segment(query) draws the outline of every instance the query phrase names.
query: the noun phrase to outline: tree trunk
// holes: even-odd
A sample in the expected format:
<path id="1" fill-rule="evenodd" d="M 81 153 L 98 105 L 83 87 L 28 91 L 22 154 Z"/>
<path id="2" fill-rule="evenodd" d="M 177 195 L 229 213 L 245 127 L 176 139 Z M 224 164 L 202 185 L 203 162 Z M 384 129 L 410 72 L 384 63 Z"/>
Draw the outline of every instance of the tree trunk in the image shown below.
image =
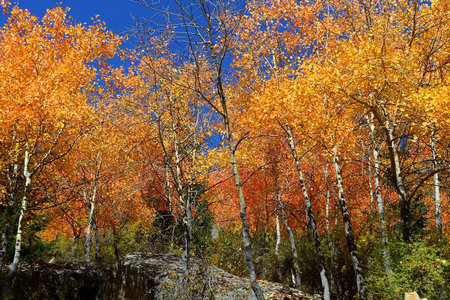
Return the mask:
<path id="1" fill-rule="evenodd" d="M 378 149 L 375 137 L 375 129 L 373 121 L 373 114 L 371 113 L 368 119 L 369 123 L 370 134 L 372 145 L 372 152 L 374 160 L 374 174 L 375 194 L 377 201 L 378 212 L 380 223 L 381 236 L 382 240 L 383 250 L 383 261 L 385 270 L 387 275 L 389 276 L 392 274 L 391 261 L 388 249 L 388 239 L 386 227 L 386 223 L 384 215 L 384 207 L 382 195 L 381 191 L 381 187 L 380 178 L 381 180 L 380 171 L 380 163 Z"/>
<path id="2" fill-rule="evenodd" d="M 185 200 L 185 204 L 183 221 L 184 225 L 184 243 L 182 259 L 183 263 L 183 272 L 186 274 L 189 270 L 190 251 L 191 247 L 192 239 L 192 215 L 190 194 L 188 190 L 188 194 Z"/>
<path id="3" fill-rule="evenodd" d="M 325 168 L 324 166 L 324 177 L 326 192 L 326 219 L 325 217 L 326 224 L 326 228 L 327 234 L 330 238 L 331 235 L 330 230 L 330 206 L 330 190 L 328 184 L 329 184 L 328 179 L 328 164 Z"/>
<path id="4" fill-rule="evenodd" d="M 343 187 L 342 174 L 339 162 L 339 157 L 337 152 L 337 148 L 335 145 L 334 152 L 334 164 L 335 168 L 337 185 L 339 197 L 339 204 L 344 224 L 345 234 L 346 238 L 352 261 L 352 263 L 355 274 L 357 286 L 357 290 L 359 295 L 359 299 L 364 300 L 366 299 L 365 287 L 365 283 L 362 275 L 362 271 L 358 256 L 358 253 L 354 237 L 354 235 L 351 223 Z"/>
<path id="5" fill-rule="evenodd" d="M 432 156 L 434 172 L 433 179 L 433 194 L 435 202 L 435 215 L 436 231 L 439 238 L 442 233 L 442 223 L 441 200 L 440 189 L 439 174 L 436 172 L 439 168 L 439 163 L 437 155 L 436 145 L 435 132 L 432 126 L 430 141 Z"/>
<path id="6" fill-rule="evenodd" d="M 171 193 L 170 172 L 170 164 L 168 160 L 166 160 L 165 163 L 165 177 L 166 181 L 165 186 L 165 190 L 167 201 L 169 211 L 171 215 L 174 215 L 173 211 Z"/>
<path id="7" fill-rule="evenodd" d="M 5 212 L 5 221 L 4 228 L 2 233 L 0 251 L 0 269 L 3 267 L 6 254 L 10 245 L 9 240 L 10 230 L 14 213 L 15 200 L 17 192 L 17 181 L 19 173 L 19 167 L 16 161 L 12 168 L 8 168 L 8 172 L 7 176 L 8 182 L 7 192 L 8 196 L 6 209 Z"/>
<path id="8" fill-rule="evenodd" d="M 373 235 L 373 227 L 374 201 L 373 187 L 372 180 L 372 168 L 370 160 L 370 156 L 367 161 L 368 169 L 369 194 L 370 200 L 369 222 L 369 232 L 371 238 Z M 367 268 L 367 273 L 369 276 L 372 272 L 372 261 L 373 263 L 372 257 L 368 257 Z M 373 294 L 371 290 L 369 290 L 367 297 L 368 300 L 373 300 Z M 363 153 L 362 162 L 364 159 L 364 155 Z M 364 168 L 361 173 L 364 174 Z M 364 154 L 364 150 L 363 148 L 363 152 Z"/>
<path id="9" fill-rule="evenodd" d="M 307 224 L 313 235 L 313 239 L 317 254 L 319 259 L 320 269 L 320 275 L 323 291 L 323 296 L 325 300 L 330 300 L 330 293 L 328 280 L 326 275 L 325 264 L 319 236 L 314 215 L 308 193 L 302 169 L 301 163 L 297 155 L 295 147 L 294 139 L 289 125 L 286 125 L 285 128 L 289 145 L 295 164 L 299 178 L 300 183 L 304 199 L 306 211 L 307 220 Z"/>
<path id="10" fill-rule="evenodd" d="M 183 215 L 183 229 L 184 241 L 182 257 L 183 267 L 183 273 L 187 274 L 189 270 L 190 252 L 192 236 L 192 232 L 191 227 L 192 223 L 191 218 L 191 207 L 189 191 L 190 191 L 188 186 L 187 197 L 185 194 L 185 190 L 183 186 L 181 168 L 181 162 L 178 145 L 178 138 L 176 124 L 172 119 L 172 129 L 174 150 L 175 160 L 175 179 L 177 186 L 177 190 L 182 211 Z"/>
<path id="11" fill-rule="evenodd" d="M 85 256 L 85 260 L 90 263 L 90 254 L 92 241 L 91 240 L 91 231 L 94 230 L 94 236 L 99 233 L 96 233 L 95 214 L 95 205 L 97 190 L 98 189 L 97 182 L 102 164 L 101 157 L 101 152 L 98 152 L 96 157 L 95 164 L 96 169 L 91 168 L 91 174 L 89 182 L 90 190 L 89 197 L 84 186 L 83 193 L 84 199 L 88 206 L 89 212 L 88 225 L 86 233 L 85 248 L 86 253 Z M 97 247 L 97 241 L 96 243 L 96 249 Z"/>
<path id="12" fill-rule="evenodd" d="M 389 119 L 385 110 L 384 106 L 381 106 L 383 116 L 380 116 L 378 112 L 374 108 L 372 111 L 374 116 L 377 120 L 383 127 L 385 133 L 385 137 L 386 143 L 388 147 L 391 167 L 393 174 L 394 180 L 394 184 L 398 194 L 399 200 L 400 211 L 400 215 L 402 226 L 403 239 L 405 242 L 409 242 L 411 237 L 411 229 L 410 218 L 411 214 L 409 204 L 409 199 L 404 185 L 403 178 L 401 170 L 399 156 L 397 150 L 397 146 L 395 142 L 394 130 L 394 126 Z"/>
<path id="13" fill-rule="evenodd" d="M 92 201 L 89 205 L 89 214 L 88 225 L 86 233 L 85 246 L 85 260 L 88 262 L 90 262 L 90 258 L 91 242 L 91 229 L 93 224 L 94 208 L 94 204 Z"/>
<path id="14" fill-rule="evenodd" d="M 31 175 L 32 175 L 29 171 L 29 161 L 30 157 L 29 154 L 28 149 L 26 149 L 24 159 L 24 169 L 23 173 L 25 181 L 22 199 L 21 203 L 21 207 L 18 221 L 16 237 L 15 249 L 13 261 L 5 278 L 2 287 L 1 298 L 2 300 L 6 298 L 7 292 L 12 279 L 16 272 L 19 264 L 20 256 L 21 252 L 22 232 L 22 222 L 25 214 L 27 202 L 27 197 L 29 186 L 31 182 Z"/>
<path id="15" fill-rule="evenodd" d="M 287 217 L 285 210 L 284 204 L 282 200 L 282 194 L 280 190 L 278 190 L 277 193 L 278 206 L 279 206 L 283 222 L 288 232 L 291 251 L 293 259 L 293 263 L 294 277 L 295 281 L 294 284 L 295 288 L 300 289 L 301 289 L 301 281 L 300 270 L 298 264 L 298 255 L 295 243 L 295 237 L 293 232 L 290 226 L 289 225 Z"/>
<path id="16" fill-rule="evenodd" d="M 225 96 L 223 90 L 220 74 L 218 76 L 218 81 L 217 85 L 223 114 L 223 119 L 225 130 L 227 144 L 230 155 L 232 169 L 235 185 L 238 192 L 240 208 L 240 215 L 242 226 L 242 235 L 244 247 L 244 251 L 252 289 L 255 295 L 258 300 L 263 300 L 264 296 L 261 288 L 256 280 L 256 274 L 253 262 L 252 255 L 251 242 L 246 210 L 246 204 L 236 160 L 235 152 L 236 150 L 233 144 Z"/>
<path id="17" fill-rule="evenodd" d="M 329 252 L 331 253 L 330 258 L 330 265 L 331 269 L 330 276 L 330 286 L 332 287 L 336 285 L 333 273 L 337 268 L 335 266 L 334 260 L 336 255 L 336 251 L 333 243 L 332 238 L 330 227 L 330 203 L 331 197 L 330 192 L 328 172 L 328 162 L 327 162 L 325 167 L 324 168 L 324 177 L 326 192 L 326 226 L 328 242 L 327 244 Z"/>
<path id="18" fill-rule="evenodd" d="M 277 209 L 275 209 L 276 219 L 276 238 L 275 253 L 278 259 L 279 259 L 279 251 L 281 240 L 280 226 L 279 217 L 279 213 Z"/>
<path id="19" fill-rule="evenodd" d="M 90 199 L 88 203 L 89 213 L 88 225 L 86 233 L 85 248 L 85 260 L 90 263 L 90 254 L 92 241 L 91 240 L 91 232 L 95 222 L 95 209 L 96 189 L 96 185 L 95 183 L 91 183 L 93 186 L 93 190 Z M 87 200 L 86 195 L 85 193 L 85 200 Z"/>

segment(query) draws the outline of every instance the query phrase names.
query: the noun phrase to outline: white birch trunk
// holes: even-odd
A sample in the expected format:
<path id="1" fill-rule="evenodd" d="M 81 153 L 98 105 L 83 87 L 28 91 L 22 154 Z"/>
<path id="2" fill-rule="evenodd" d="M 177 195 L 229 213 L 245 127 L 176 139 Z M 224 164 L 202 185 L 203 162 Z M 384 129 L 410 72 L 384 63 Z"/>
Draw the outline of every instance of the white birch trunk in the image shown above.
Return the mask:
<path id="1" fill-rule="evenodd" d="M 328 237 L 332 236 L 331 235 L 330 228 L 330 192 L 328 184 L 329 184 L 328 179 L 328 164 L 324 169 L 324 177 L 326 192 L 326 219 L 325 217 L 326 225 L 326 229 Z"/>
<path id="2" fill-rule="evenodd" d="M 281 191 L 277 191 L 278 206 L 279 206 L 283 222 L 288 232 L 291 251 L 293 259 L 294 281 L 294 285 L 297 289 L 301 289 L 301 282 L 300 269 L 298 263 L 298 256 L 297 249 L 295 243 L 295 237 L 293 232 L 289 224 L 285 210 L 284 204 L 282 200 L 282 196 Z"/>
<path id="3" fill-rule="evenodd" d="M 21 251 L 22 233 L 22 223 L 24 215 L 26 210 L 28 189 L 31 182 L 31 175 L 32 175 L 29 171 L 29 162 L 30 158 L 28 150 L 28 144 L 26 147 L 24 158 L 24 167 L 23 174 L 25 181 L 21 203 L 21 207 L 18 222 L 17 228 L 15 248 L 13 261 L 9 268 L 9 270 L 4 280 L 2 287 L 1 300 L 5 299 L 11 281 L 17 270 L 19 263 Z"/>
<path id="4" fill-rule="evenodd" d="M 379 116 L 376 111 L 373 111 L 374 115 L 378 122 L 384 126 L 383 128 L 385 132 L 386 143 L 388 147 L 391 166 L 392 171 L 394 176 L 394 183 L 399 197 L 400 215 L 402 226 L 403 238 L 405 242 L 409 242 L 411 237 L 411 232 L 409 200 L 406 190 L 401 170 L 400 162 L 396 142 L 395 144 L 394 125 L 390 121 L 383 105 L 381 106 L 383 117 Z"/>
<path id="5" fill-rule="evenodd" d="M 91 174 L 89 183 L 90 187 L 90 193 L 88 197 L 85 187 L 83 193 L 85 202 L 88 204 L 89 212 L 88 225 L 86 233 L 85 248 L 86 252 L 85 257 L 86 262 L 90 262 L 90 254 L 92 242 L 92 231 L 94 231 L 94 237 L 96 245 L 96 259 L 99 258 L 99 253 L 97 253 L 97 247 L 99 249 L 99 245 L 98 234 L 95 221 L 95 206 L 96 198 L 98 187 L 98 182 L 100 174 L 102 163 L 101 156 L 101 152 L 98 152 L 95 161 L 95 171 L 93 167 L 91 170 Z"/>
<path id="6" fill-rule="evenodd" d="M 368 172 L 369 192 L 370 202 L 369 223 L 369 232 L 370 236 L 373 236 L 373 215 L 374 207 L 373 209 L 374 199 L 373 189 L 372 178 L 372 168 L 370 160 L 370 158 L 368 158 Z M 372 261 L 373 261 L 371 257 L 368 258 L 367 269 L 368 269 L 367 273 L 370 275 L 372 272 Z M 369 300 L 373 300 L 373 295 L 372 291 L 369 290 L 367 298 Z M 362 174 L 364 174 L 364 170 L 362 170 Z M 362 159 L 364 160 L 364 155 Z"/>
<path id="7" fill-rule="evenodd" d="M 328 280 L 326 276 L 325 263 L 321 247 L 320 240 L 315 219 L 307 189 L 302 169 L 301 163 L 298 157 L 296 152 L 294 140 L 292 132 L 288 124 L 285 128 L 289 145 L 296 167 L 304 199 L 306 211 L 307 222 L 308 228 L 312 231 L 314 243 L 319 260 L 320 268 L 320 275 L 323 291 L 323 296 L 325 300 L 330 300 L 330 293 Z"/>
<path id="8" fill-rule="evenodd" d="M 165 177 L 166 181 L 165 188 L 165 192 L 166 194 L 169 211 L 171 215 L 174 215 L 173 211 L 171 193 L 170 172 L 170 166 L 168 161 L 166 161 L 165 164 Z"/>
<path id="9" fill-rule="evenodd" d="M 330 285 L 331 287 L 335 286 L 335 282 L 333 274 L 333 271 L 336 270 L 335 264 L 334 262 L 336 251 L 333 243 L 332 238 L 330 227 L 330 202 L 331 198 L 330 191 L 328 173 L 328 162 L 327 162 L 325 167 L 324 168 L 324 177 L 326 192 L 326 228 L 328 240 L 328 248 L 331 254 L 330 263 L 332 270 L 330 273 Z M 335 226 L 337 225 L 336 223 Z"/>
<path id="10" fill-rule="evenodd" d="M 340 165 L 339 161 L 339 157 L 337 152 L 337 148 L 335 145 L 334 150 L 334 163 L 336 175 L 336 179 L 339 197 L 339 204 L 344 224 L 345 234 L 346 238 L 352 261 L 352 263 L 356 279 L 358 295 L 360 300 L 366 300 L 365 285 L 364 278 L 363 278 L 361 266 L 359 261 L 357 247 L 354 239 L 354 235 L 351 223 L 347 205 L 344 190 Z"/>
<path id="11" fill-rule="evenodd" d="M 10 244 L 9 241 L 10 230 L 14 213 L 15 200 L 15 196 L 17 192 L 17 181 L 19 174 L 19 166 L 16 160 L 16 162 L 10 170 L 8 167 L 8 172 L 7 176 L 8 182 L 8 187 L 7 189 L 8 193 L 7 204 L 5 212 L 5 222 L 3 230 L 1 239 L 0 254 L 0 269 L 3 267 L 6 254 Z"/>
<path id="12" fill-rule="evenodd" d="M 244 251 L 252 289 L 257 299 L 262 300 L 265 298 L 261 288 L 258 283 L 252 257 L 251 241 L 250 236 L 246 210 L 246 204 L 239 173 L 235 153 L 235 148 L 233 144 L 231 131 L 230 127 L 225 95 L 224 94 L 220 74 L 218 74 L 217 79 L 218 79 L 217 86 L 223 113 L 223 119 L 225 130 L 226 138 L 234 180 L 238 192 L 240 208 L 240 215 L 242 226 L 242 235 L 244 247 Z"/>
<path id="13" fill-rule="evenodd" d="M 378 149 L 375 137 L 375 127 L 373 121 L 373 115 L 372 112 L 368 118 L 370 133 L 372 144 L 372 151 L 374 162 L 374 173 L 375 195 L 377 200 L 378 214 L 380 222 L 380 226 L 381 234 L 383 249 L 383 261 L 385 270 L 387 275 L 389 276 L 392 274 L 391 261 L 388 249 L 388 238 L 387 234 L 386 223 L 384 213 L 384 202 L 382 197 L 381 188 L 380 162 L 379 157 Z"/>
<path id="14" fill-rule="evenodd" d="M 436 145 L 435 132 L 433 126 L 432 128 L 430 142 L 433 164 L 434 171 L 433 180 L 433 193 L 435 204 L 435 215 L 436 231 L 440 237 L 442 230 L 442 220 L 441 203 L 440 186 L 439 175 L 437 171 L 439 168 L 439 164 L 437 154 Z"/>
<path id="15" fill-rule="evenodd" d="M 278 259 L 279 259 L 279 251 L 281 240 L 280 226 L 279 217 L 279 213 L 277 209 L 275 209 L 276 217 L 276 238 L 275 253 Z"/>
<path id="16" fill-rule="evenodd" d="M 187 191 L 187 195 L 185 198 L 182 179 L 181 166 L 180 167 L 181 162 L 178 145 L 178 140 L 177 129 L 173 120 L 172 122 L 172 127 L 173 141 L 175 160 L 175 178 L 177 186 L 177 190 L 182 211 L 183 215 L 183 227 L 184 243 L 182 257 L 183 269 L 183 273 L 186 274 L 189 272 L 190 250 L 191 246 L 192 234 L 192 230 L 191 226 L 192 222 L 191 211 L 191 203 L 190 199 L 189 190 Z"/>
<path id="17" fill-rule="evenodd" d="M 86 233 L 85 248 L 85 260 L 88 262 L 92 261 L 90 259 L 91 243 L 91 233 L 93 224 L 95 205 L 96 204 L 92 201 L 90 201 L 89 206 L 89 214 L 88 225 Z"/>

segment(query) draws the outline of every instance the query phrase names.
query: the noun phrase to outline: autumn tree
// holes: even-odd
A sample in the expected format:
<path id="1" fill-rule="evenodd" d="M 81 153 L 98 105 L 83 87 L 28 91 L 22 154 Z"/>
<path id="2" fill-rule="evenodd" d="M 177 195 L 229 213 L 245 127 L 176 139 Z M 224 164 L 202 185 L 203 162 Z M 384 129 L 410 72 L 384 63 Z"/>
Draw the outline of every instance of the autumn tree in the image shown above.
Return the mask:
<path id="1" fill-rule="evenodd" d="M 8 19 L 0 33 L 1 63 L 1 113 L 2 145 L 14 145 L 7 162 L 11 167 L 11 181 L 8 186 L 14 186 L 15 190 L 9 194 L 16 199 L 20 198 L 20 210 L 16 238 L 14 259 L 3 285 L 2 298 L 6 298 L 6 290 L 19 264 L 22 235 L 22 223 L 25 216 L 28 196 L 33 187 L 35 177 L 43 168 L 68 154 L 78 139 L 87 132 L 92 124 L 94 109 L 90 102 L 89 93 L 95 89 L 99 73 L 92 63 L 101 62 L 113 56 L 120 42 L 119 38 L 107 31 L 104 24 L 96 20 L 93 26 L 73 25 L 67 15 L 67 11 L 59 7 L 48 11 L 41 21 L 24 9 L 14 7 L 7 11 Z M 22 184 L 17 184 L 19 176 Z M 18 168 L 22 169 L 19 175 Z"/>

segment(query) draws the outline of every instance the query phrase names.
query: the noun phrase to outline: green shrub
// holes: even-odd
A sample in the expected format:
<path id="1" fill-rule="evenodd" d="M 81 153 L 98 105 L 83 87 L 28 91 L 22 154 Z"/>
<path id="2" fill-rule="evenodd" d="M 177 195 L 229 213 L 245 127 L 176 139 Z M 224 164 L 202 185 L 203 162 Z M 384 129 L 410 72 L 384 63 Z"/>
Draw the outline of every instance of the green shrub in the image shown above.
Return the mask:
<path id="1" fill-rule="evenodd" d="M 402 242 L 391 243 L 390 248 L 393 259 L 393 275 L 387 276 L 381 262 L 376 265 L 372 273 L 368 278 L 368 285 L 370 290 L 377 299 L 390 299 L 403 298 L 404 293 L 410 291 L 415 291 L 422 297 L 426 297 L 429 299 L 440 299 L 441 296 L 449 295 L 450 280 L 449 276 L 450 272 L 450 265 L 448 261 L 448 254 L 440 247 L 433 245 L 428 245 L 426 241 L 417 241 L 410 244 Z"/>

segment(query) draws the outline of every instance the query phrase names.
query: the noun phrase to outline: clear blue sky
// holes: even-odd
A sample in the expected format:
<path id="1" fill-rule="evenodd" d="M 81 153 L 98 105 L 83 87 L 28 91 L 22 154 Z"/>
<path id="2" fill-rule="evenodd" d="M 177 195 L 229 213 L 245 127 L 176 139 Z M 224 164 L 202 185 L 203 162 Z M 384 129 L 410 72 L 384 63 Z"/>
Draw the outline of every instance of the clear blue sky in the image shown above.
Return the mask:
<path id="1" fill-rule="evenodd" d="M 105 21 L 107 27 L 116 34 L 125 34 L 130 30 L 134 28 L 133 17 L 140 21 L 152 15 L 151 11 L 133 0 L 49 0 L 19 0 L 19 7 L 28 9 L 34 15 L 41 17 L 45 14 L 46 10 L 57 6 L 68 7 L 70 8 L 69 14 L 77 23 L 82 22 L 92 23 L 91 18 L 96 15 L 100 15 L 100 20 Z M 132 47 L 136 43 L 129 39 L 123 46 L 126 47 Z M 4 24 L 6 16 L 0 15 L 0 24 Z M 12 0 L 11 3 L 17 3 L 17 1 Z M 157 1 L 149 1 L 149 2 L 157 3 Z"/>

